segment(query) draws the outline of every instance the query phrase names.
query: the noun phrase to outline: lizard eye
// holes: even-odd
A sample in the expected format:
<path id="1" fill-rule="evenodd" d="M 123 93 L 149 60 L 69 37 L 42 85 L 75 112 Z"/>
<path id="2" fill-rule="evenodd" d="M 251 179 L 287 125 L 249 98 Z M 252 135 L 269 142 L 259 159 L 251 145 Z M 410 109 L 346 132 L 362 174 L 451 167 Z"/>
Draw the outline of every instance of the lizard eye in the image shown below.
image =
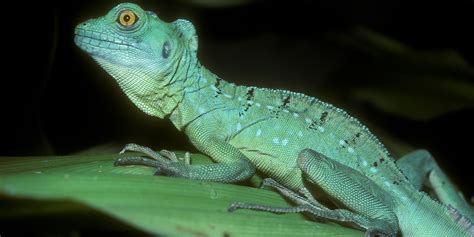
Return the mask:
<path id="1" fill-rule="evenodd" d="M 125 10 L 121 12 L 120 13 L 118 19 L 117 17 L 117 21 L 121 26 L 128 27 L 133 25 L 138 21 L 138 17 L 133 11 L 129 10 Z"/>
<path id="2" fill-rule="evenodd" d="M 166 59 L 167 57 L 168 59 L 171 49 L 171 47 L 169 41 L 166 41 L 163 46 L 162 51 L 162 57 Z"/>

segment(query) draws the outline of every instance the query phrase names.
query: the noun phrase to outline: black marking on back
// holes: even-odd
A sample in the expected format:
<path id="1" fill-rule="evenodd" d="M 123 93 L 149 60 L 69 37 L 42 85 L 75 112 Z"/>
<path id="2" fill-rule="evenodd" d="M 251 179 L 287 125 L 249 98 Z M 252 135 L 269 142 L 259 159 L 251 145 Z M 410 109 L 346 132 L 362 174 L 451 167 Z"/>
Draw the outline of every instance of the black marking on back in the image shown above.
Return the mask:
<path id="1" fill-rule="evenodd" d="M 319 120 L 313 120 L 309 126 L 308 125 L 308 129 L 312 129 L 314 130 L 319 126 L 323 126 L 326 122 L 328 119 L 328 111 L 325 111 L 321 113 Z"/>
<path id="2" fill-rule="evenodd" d="M 215 97 L 217 97 L 222 94 L 221 87 L 220 89 L 221 85 L 222 79 L 218 77 L 217 77 L 214 85 L 216 89 L 216 93 Z"/>
<path id="3" fill-rule="evenodd" d="M 329 112 L 325 111 L 321 114 L 320 118 L 320 122 L 322 126 L 326 121 L 328 114 L 328 113 Z"/>
<path id="4" fill-rule="evenodd" d="M 247 90 L 247 94 L 246 92 L 247 97 L 245 102 L 244 111 L 246 112 L 251 107 L 253 103 L 249 103 L 249 102 L 253 102 L 254 96 L 254 89 L 253 87 L 249 87 Z"/>
<path id="5" fill-rule="evenodd" d="M 248 87 L 247 90 L 246 94 L 246 98 L 243 102 L 242 106 L 243 106 L 242 110 L 239 111 L 239 117 L 243 116 L 250 108 L 253 104 L 253 100 L 255 95 L 254 92 L 255 88 L 253 87 Z"/>
<path id="6" fill-rule="evenodd" d="M 291 100 L 291 96 L 290 95 L 286 95 L 288 96 L 284 97 L 283 102 L 281 106 L 284 107 L 290 106 L 289 105 Z"/>
<path id="7" fill-rule="evenodd" d="M 253 87 L 249 87 L 247 90 L 247 100 L 251 100 L 249 101 L 253 100 L 254 96 L 254 89 Z"/>
<path id="8" fill-rule="evenodd" d="M 349 139 L 349 141 L 346 141 L 346 143 L 352 145 L 352 146 L 356 146 L 356 145 L 360 139 L 362 134 L 361 132 L 357 132 L 356 134 Z"/>
<path id="9" fill-rule="evenodd" d="M 286 110 L 290 111 L 289 110 L 291 98 L 291 95 L 284 93 L 282 93 L 281 103 L 274 112 L 274 114 L 277 119 L 281 111 Z"/>

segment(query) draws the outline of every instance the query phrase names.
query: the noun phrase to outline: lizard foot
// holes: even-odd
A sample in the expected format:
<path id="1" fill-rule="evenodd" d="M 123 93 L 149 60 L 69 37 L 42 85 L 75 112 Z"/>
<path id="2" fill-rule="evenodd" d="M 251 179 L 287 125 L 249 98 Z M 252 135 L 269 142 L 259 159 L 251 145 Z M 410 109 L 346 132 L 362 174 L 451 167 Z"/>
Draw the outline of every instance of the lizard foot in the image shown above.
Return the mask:
<path id="1" fill-rule="evenodd" d="M 235 202 L 230 205 L 228 209 L 229 212 L 232 212 L 238 209 L 249 209 L 254 210 L 265 211 L 275 213 L 285 213 L 308 212 L 318 212 L 330 211 L 329 209 L 313 199 L 309 199 L 287 188 L 280 184 L 276 181 L 270 178 L 267 178 L 262 181 L 261 187 L 266 186 L 271 187 L 277 190 L 281 194 L 289 199 L 298 205 L 294 207 L 273 207 L 264 205 Z"/>
<path id="2" fill-rule="evenodd" d="M 228 211 L 233 212 L 238 209 L 245 209 L 269 212 L 277 214 L 294 213 L 306 213 L 312 217 L 319 219 L 333 220 L 342 222 L 346 222 L 352 226 L 357 227 L 361 229 L 366 229 L 365 236 L 368 237 L 395 237 L 395 235 L 386 232 L 380 229 L 368 227 L 367 224 L 371 223 L 374 221 L 369 219 L 352 212 L 348 210 L 343 209 L 327 210 L 323 210 L 311 204 L 305 204 L 292 207 L 275 207 L 266 205 L 235 202 L 229 206 Z"/>
<path id="3" fill-rule="evenodd" d="M 274 188 L 275 189 L 281 194 L 296 203 L 300 205 L 304 205 L 309 203 L 323 210 L 330 210 L 315 199 L 312 197 L 310 193 L 305 190 L 301 190 L 300 192 L 304 195 L 304 197 L 285 187 L 281 184 L 274 180 L 270 178 L 265 178 L 262 183 L 261 187 L 265 186 Z"/>
<path id="4" fill-rule="evenodd" d="M 173 152 L 166 150 L 161 150 L 159 153 L 147 147 L 138 145 L 133 143 L 129 143 L 121 150 L 119 154 L 123 154 L 128 151 L 138 152 L 143 153 L 146 157 L 139 156 L 123 157 L 118 157 L 114 163 L 114 166 L 118 166 L 139 165 L 153 167 L 157 169 L 154 175 L 161 175 L 163 167 L 167 167 L 169 163 L 183 163 L 190 166 L 190 153 L 186 152 L 184 157 L 179 157 Z"/>

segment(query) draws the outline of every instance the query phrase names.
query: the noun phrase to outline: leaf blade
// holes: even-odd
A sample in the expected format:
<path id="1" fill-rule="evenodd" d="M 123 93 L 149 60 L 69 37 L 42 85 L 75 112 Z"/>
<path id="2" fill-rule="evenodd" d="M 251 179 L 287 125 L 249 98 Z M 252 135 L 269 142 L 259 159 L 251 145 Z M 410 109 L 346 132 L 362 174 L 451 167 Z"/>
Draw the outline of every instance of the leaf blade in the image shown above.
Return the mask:
<path id="1" fill-rule="evenodd" d="M 240 210 L 233 213 L 227 213 L 227 206 L 234 201 L 280 206 L 288 206 L 284 199 L 275 192 L 236 185 L 195 181 L 169 177 L 153 176 L 153 169 L 144 167 L 113 167 L 114 155 L 91 156 L 42 157 L 0 158 L 0 192 L 15 197 L 26 197 L 43 200 L 54 199 L 74 200 L 101 211 L 123 222 L 150 233 L 173 236 L 254 236 L 269 235 L 284 236 L 288 235 L 309 236 L 325 236 L 329 235 L 344 236 L 360 236 L 361 232 L 331 224 L 326 224 L 309 221 L 298 214 L 278 215 L 247 210 Z M 204 156 L 192 156 L 203 162 L 207 162 Z"/>

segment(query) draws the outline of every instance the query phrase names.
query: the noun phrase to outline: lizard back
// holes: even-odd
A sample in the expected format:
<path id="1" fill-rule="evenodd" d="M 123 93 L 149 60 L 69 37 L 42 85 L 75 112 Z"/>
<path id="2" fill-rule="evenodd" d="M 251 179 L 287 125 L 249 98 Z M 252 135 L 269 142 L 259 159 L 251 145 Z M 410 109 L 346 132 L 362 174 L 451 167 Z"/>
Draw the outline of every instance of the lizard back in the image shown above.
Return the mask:
<path id="1" fill-rule="evenodd" d="M 209 125 L 217 133 L 244 153 L 260 170 L 273 176 L 281 177 L 300 175 L 299 171 L 296 167 L 296 160 L 300 151 L 306 148 L 310 148 L 360 172 L 388 190 L 393 190 L 392 186 L 408 181 L 396 165 L 391 155 L 380 141 L 371 133 L 367 127 L 341 109 L 312 97 L 303 94 L 288 91 L 253 87 L 239 86 L 225 81 L 206 70 L 202 77 L 207 86 L 202 85 L 196 94 L 195 86 L 191 86 L 187 89 L 194 92 L 186 95 L 183 103 L 191 103 L 185 108 L 193 108 L 199 116 L 210 111 L 206 121 L 212 121 L 213 125 Z"/>

